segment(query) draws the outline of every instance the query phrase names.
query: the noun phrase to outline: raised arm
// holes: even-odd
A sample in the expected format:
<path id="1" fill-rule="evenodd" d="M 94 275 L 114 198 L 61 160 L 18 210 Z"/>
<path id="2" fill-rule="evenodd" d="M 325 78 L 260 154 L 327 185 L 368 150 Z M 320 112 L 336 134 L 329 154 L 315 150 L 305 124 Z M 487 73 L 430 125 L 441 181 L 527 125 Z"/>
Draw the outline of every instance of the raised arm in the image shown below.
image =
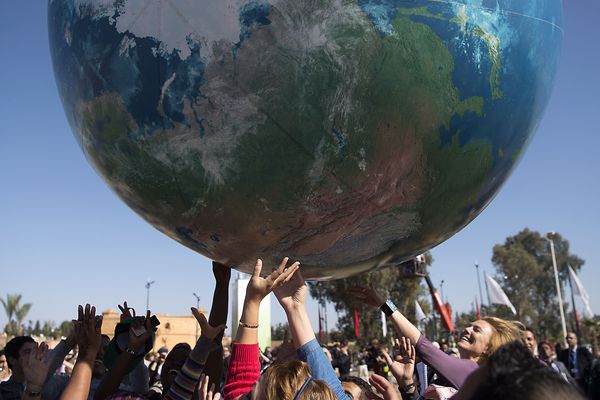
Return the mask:
<path id="1" fill-rule="evenodd" d="M 419 340 L 421 333 L 405 316 L 398 311 L 391 301 L 387 302 L 385 297 L 372 288 L 362 287 L 351 288 L 351 291 L 356 297 L 360 301 L 375 308 L 382 309 L 391 320 L 393 325 L 397 331 L 399 335 L 408 338 L 415 347 Z"/>
<path id="2" fill-rule="evenodd" d="M 121 352 L 111 367 L 107 372 L 101 382 L 94 395 L 94 400 L 100 400 L 104 399 L 116 391 L 126 375 L 130 365 L 134 358 L 134 356 L 139 349 L 143 348 L 147 341 L 151 340 L 151 333 L 153 329 L 150 318 L 152 313 L 148 310 L 144 321 L 146 330 L 143 334 L 137 336 L 133 330 L 140 329 L 142 322 L 139 320 L 135 320 L 131 323 L 128 336 L 128 342 L 126 350 Z"/>
<path id="3" fill-rule="evenodd" d="M 338 399 L 348 399 L 335 373 L 331 364 L 327 358 L 316 338 L 305 306 L 307 295 L 307 289 L 303 278 L 299 270 L 289 282 L 274 290 L 275 295 L 285 311 L 300 360 L 307 362 L 310 367 L 313 377 L 324 381 L 333 391 L 336 395 Z"/>
<path id="4" fill-rule="evenodd" d="M 474 371 L 478 366 L 474 361 L 465 359 L 460 359 L 453 357 L 434 347 L 428 339 L 422 335 L 418 329 L 396 309 L 395 305 L 372 288 L 359 287 L 351 289 L 356 298 L 366 304 L 381 309 L 391 320 L 398 334 L 407 338 L 415 346 L 417 354 L 424 362 L 432 367 L 450 383 L 454 387 L 459 389 L 470 373 Z"/>
<path id="5" fill-rule="evenodd" d="M 86 303 L 85 310 L 80 304 L 79 309 L 79 318 L 75 325 L 75 329 L 77 333 L 79 350 L 79 354 L 69 383 L 63 392 L 60 398 L 62 400 L 86 400 L 89 394 L 92 375 L 93 366 L 102 341 L 101 333 L 102 317 L 95 316 L 96 308 Z"/>
<path id="6" fill-rule="evenodd" d="M 226 383 L 223 389 L 226 400 L 236 399 L 240 396 L 248 393 L 260 376 L 260 366 L 258 352 L 258 332 L 260 303 L 269 293 L 290 279 L 300 266 L 297 262 L 287 267 L 288 258 L 284 258 L 278 268 L 265 278 L 261 278 L 262 260 L 257 260 L 254 271 L 247 288 L 241 317 L 235 340 L 232 347 L 232 351 Z"/>
<path id="7" fill-rule="evenodd" d="M 210 325 L 203 314 L 196 308 L 192 307 L 191 311 L 201 327 L 201 335 L 194 348 L 186 360 L 184 365 L 177 375 L 173 383 L 165 396 L 165 400 L 191 400 L 196 387 L 200 381 L 203 370 L 215 337 L 220 336 L 225 328 L 224 324 L 214 327 Z"/>
<path id="8" fill-rule="evenodd" d="M 208 323 L 212 326 L 217 326 L 226 324 L 228 312 L 229 298 L 229 285 L 231 274 L 231 269 L 223 264 L 213 261 L 212 271 L 215 278 L 215 285 Z M 209 353 L 203 372 L 208 376 L 210 382 L 215 382 L 217 387 L 218 392 L 223 375 L 223 350 L 222 343 L 223 331 L 214 340 L 216 348 Z"/>

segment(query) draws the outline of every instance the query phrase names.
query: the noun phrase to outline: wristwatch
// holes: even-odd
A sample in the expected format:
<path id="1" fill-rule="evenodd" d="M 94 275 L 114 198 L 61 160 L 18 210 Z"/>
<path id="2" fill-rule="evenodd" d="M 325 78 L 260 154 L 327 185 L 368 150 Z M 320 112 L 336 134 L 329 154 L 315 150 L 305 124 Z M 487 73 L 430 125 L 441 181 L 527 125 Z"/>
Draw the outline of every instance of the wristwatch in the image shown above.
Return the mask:
<path id="1" fill-rule="evenodd" d="M 383 311 L 386 316 L 390 317 L 397 309 L 397 308 L 394 303 L 390 300 L 389 299 L 380 307 L 381 311 Z"/>

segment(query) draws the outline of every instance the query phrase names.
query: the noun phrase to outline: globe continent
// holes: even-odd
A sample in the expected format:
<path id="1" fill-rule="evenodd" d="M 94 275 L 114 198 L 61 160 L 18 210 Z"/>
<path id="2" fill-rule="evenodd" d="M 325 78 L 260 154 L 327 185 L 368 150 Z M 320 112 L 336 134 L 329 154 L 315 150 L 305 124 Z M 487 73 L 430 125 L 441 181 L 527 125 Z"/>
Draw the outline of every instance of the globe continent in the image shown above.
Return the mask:
<path id="1" fill-rule="evenodd" d="M 272 261 L 285 255 L 302 260 L 305 276 L 316 279 L 340 278 L 399 262 L 432 247 L 453 235 L 479 214 L 502 185 L 529 142 L 549 97 L 562 38 L 560 0 L 462 0 L 454 1 L 398 0 L 209 0 L 198 1 L 90 0 L 49 0 L 49 38 L 55 74 L 66 115 L 88 160 L 124 202 L 158 230 L 201 254 L 249 272 L 257 256 Z"/>

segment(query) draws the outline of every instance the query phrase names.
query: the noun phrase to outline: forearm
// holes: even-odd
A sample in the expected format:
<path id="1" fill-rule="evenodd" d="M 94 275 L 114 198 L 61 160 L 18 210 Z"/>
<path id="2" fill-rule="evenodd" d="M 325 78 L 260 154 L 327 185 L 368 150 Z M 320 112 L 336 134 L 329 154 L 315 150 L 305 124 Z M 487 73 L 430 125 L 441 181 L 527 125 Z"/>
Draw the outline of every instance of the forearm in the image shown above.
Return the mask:
<path id="1" fill-rule="evenodd" d="M 226 324 L 228 311 L 228 297 L 229 281 L 223 282 L 217 281 L 213 295 L 213 299 L 209 319 L 209 324 L 212 326 L 216 326 Z M 218 387 L 223 377 L 223 350 L 221 344 L 223 333 L 222 331 L 213 341 L 220 347 L 209 353 L 204 369 L 204 373 L 209 376 L 209 381 L 215 383 Z"/>
<path id="2" fill-rule="evenodd" d="M 108 370 L 101 383 L 94 395 L 94 400 L 100 400 L 104 399 L 117 390 L 127 372 L 128 366 L 133 359 L 132 355 L 126 352 L 122 352 L 115 361 L 112 367 Z"/>
<path id="3" fill-rule="evenodd" d="M 421 332 L 402 314 L 397 310 L 393 312 L 390 318 L 392 323 L 399 335 L 406 337 L 410 340 L 413 345 L 416 345 L 419 340 L 421 336 Z"/>
<path id="4" fill-rule="evenodd" d="M 348 397 L 345 393 L 338 378 L 337 377 L 333 368 L 313 334 L 313 339 L 307 342 L 298 348 L 297 352 L 299 359 L 306 362 L 309 366 L 313 377 L 324 381 L 332 390 L 338 399 L 343 400 L 348 399 Z"/>
<path id="5" fill-rule="evenodd" d="M 291 307 L 285 309 L 286 314 L 291 333 L 293 338 L 295 346 L 297 349 L 316 338 L 309 318 L 305 306 L 300 306 L 298 307 Z"/>
<path id="6" fill-rule="evenodd" d="M 241 322 L 251 325 L 258 325 L 259 321 L 259 317 L 260 301 L 256 300 L 247 299 L 245 300 L 241 318 Z M 240 325 L 238 328 L 235 342 L 242 344 L 254 344 L 258 343 L 258 328 L 251 328 Z"/>
<path id="7" fill-rule="evenodd" d="M 89 394 L 90 387 L 92 376 L 92 370 L 95 357 L 95 353 L 93 358 L 90 354 L 90 356 L 84 356 L 84 358 L 78 360 L 74 368 L 74 370 L 69 383 L 61 395 L 60 400 L 86 400 Z"/>
<path id="8" fill-rule="evenodd" d="M 202 336 L 196 344 L 193 350 L 188 357 L 184 365 L 175 378 L 174 383 L 170 388 L 165 397 L 166 400 L 184 400 L 191 399 L 195 389 L 199 381 L 209 354 L 212 341 Z"/>

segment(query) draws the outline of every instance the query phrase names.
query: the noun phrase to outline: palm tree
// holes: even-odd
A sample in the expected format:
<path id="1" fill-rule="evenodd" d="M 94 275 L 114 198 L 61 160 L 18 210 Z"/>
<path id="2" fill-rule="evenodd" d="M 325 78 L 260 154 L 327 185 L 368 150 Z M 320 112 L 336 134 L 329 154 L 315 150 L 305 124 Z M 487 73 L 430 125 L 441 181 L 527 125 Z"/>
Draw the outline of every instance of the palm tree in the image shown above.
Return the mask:
<path id="1" fill-rule="evenodd" d="M 5 328 L 5 332 L 9 335 L 17 334 L 18 335 L 22 334 L 22 323 L 32 306 L 32 304 L 28 303 L 21 305 L 20 303 L 22 298 L 22 294 L 6 294 L 6 300 L 0 298 L 0 300 L 7 316 L 8 322 Z"/>

